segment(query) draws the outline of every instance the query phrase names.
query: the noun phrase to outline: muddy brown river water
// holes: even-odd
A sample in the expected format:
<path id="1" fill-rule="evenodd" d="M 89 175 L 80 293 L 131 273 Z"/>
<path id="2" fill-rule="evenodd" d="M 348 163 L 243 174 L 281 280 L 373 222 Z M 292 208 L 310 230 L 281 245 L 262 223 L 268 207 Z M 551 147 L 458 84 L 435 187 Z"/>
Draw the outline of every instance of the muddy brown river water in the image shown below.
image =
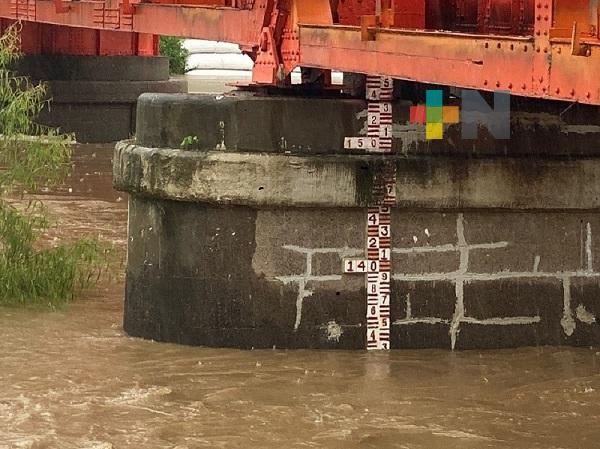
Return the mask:
<path id="1" fill-rule="evenodd" d="M 541 448 L 600 448 L 600 348 L 537 348 L 485 352 L 401 351 L 386 353 L 303 351 L 244 351 L 177 346 L 130 338 L 122 332 L 123 275 L 116 273 L 64 310 L 52 311 L 0 308 L 0 448 L 122 449 L 171 448 L 397 448 L 424 449 Z M 80 147 L 75 155 L 76 168 L 69 184 L 57 194 L 44 196 L 45 204 L 61 224 L 49 231 L 48 239 L 90 233 L 113 243 L 123 256 L 126 239 L 126 197 L 110 188 L 110 147 Z"/>

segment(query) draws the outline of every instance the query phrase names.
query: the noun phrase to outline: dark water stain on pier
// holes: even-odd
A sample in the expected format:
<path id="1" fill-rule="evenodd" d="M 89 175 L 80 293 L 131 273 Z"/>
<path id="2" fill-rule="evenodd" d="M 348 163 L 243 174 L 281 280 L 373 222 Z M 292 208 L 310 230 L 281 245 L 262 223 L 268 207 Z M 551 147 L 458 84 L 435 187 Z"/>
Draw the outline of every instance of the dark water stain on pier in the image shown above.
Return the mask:
<path id="1" fill-rule="evenodd" d="M 122 275 L 105 282 L 63 311 L 47 311 L 0 308 L 0 448 L 122 449 L 171 448 L 408 448 L 412 449 L 459 448 L 600 448 L 600 349 L 540 348 L 482 352 L 400 351 L 385 353 L 306 351 L 237 351 L 161 344 L 127 337 L 121 329 L 123 292 Z M 126 198 L 110 188 L 110 148 L 82 147 L 75 153 L 77 166 L 69 184 L 57 194 L 44 195 L 44 202 L 61 224 L 50 231 L 49 238 L 91 234 L 114 243 L 123 255 L 126 238 Z"/>

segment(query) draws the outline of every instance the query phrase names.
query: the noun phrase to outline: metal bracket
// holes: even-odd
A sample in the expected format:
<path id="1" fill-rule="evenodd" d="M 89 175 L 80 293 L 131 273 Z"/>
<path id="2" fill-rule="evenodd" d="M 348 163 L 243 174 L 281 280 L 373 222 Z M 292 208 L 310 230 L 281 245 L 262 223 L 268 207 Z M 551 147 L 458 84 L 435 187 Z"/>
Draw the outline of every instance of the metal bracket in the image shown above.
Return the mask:
<path id="1" fill-rule="evenodd" d="M 376 15 L 371 15 L 361 16 L 361 40 L 366 41 L 372 41 L 376 40 L 376 28 L 391 28 L 394 23 L 394 11 L 387 1 L 382 8 L 381 1 L 377 1 Z"/>
<path id="2" fill-rule="evenodd" d="M 278 75 L 280 63 L 277 46 L 275 45 L 275 41 L 271 27 L 264 27 L 261 33 L 259 45 L 255 62 L 254 63 L 252 79 L 253 83 L 266 84 L 275 84 L 278 79 Z"/>
<path id="3" fill-rule="evenodd" d="M 284 0 L 278 0 L 272 5 L 272 9 L 265 12 L 265 23 L 260 34 L 259 42 L 254 63 L 252 79 L 253 83 L 277 85 L 282 83 L 286 77 L 284 65 L 280 53 L 280 45 L 284 32 L 284 28 L 289 15 L 288 3 Z"/>
<path id="4" fill-rule="evenodd" d="M 579 31 L 578 23 L 574 21 L 573 25 L 571 37 L 571 56 L 582 56 L 587 57 L 591 56 L 591 49 L 589 45 L 583 44 L 581 42 L 581 35 Z"/>

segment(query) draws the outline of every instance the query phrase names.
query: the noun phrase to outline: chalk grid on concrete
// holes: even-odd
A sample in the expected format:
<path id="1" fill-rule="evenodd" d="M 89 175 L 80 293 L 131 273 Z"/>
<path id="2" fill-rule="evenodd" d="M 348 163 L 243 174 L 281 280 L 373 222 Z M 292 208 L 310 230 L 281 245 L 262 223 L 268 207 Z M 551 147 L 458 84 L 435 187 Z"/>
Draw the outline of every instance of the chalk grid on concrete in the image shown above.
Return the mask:
<path id="1" fill-rule="evenodd" d="M 574 313 L 571 303 L 571 279 L 576 278 L 600 278 L 600 272 L 594 270 L 592 248 L 592 227 L 590 223 L 586 225 L 585 248 L 585 267 L 579 270 L 550 272 L 539 271 L 540 257 L 536 256 L 533 262 L 531 271 L 504 271 L 493 273 L 475 273 L 469 271 L 469 258 L 472 250 L 494 250 L 508 247 L 511 242 L 501 241 L 486 243 L 468 243 L 465 237 L 465 222 L 463 213 L 458 213 L 456 220 L 456 230 L 457 240 L 455 244 L 403 248 L 393 247 L 392 254 L 445 253 L 458 253 L 460 262 L 457 270 L 448 272 L 416 273 L 396 273 L 392 275 L 392 280 L 417 282 L 430 281 L 449 281 L 454 285 L 455 293 L 454 315 L 451 320 L 438 317 L 416 317 L 412 316 L 410 292 L 404 295 L 406 316 L 391 323 L 395 326 L 408 326 L 416 324 L 449 324 L 451 349 L 455 348 L 461 324 L 465 323 L 494 326 L 527 325 L 539 323 L 541 319 L 540 315 L 530 316 L 497 317 L 481 319 L 465 314 L 464 295 L 464 287 L 466 283 L 474 281 L 495 281 L 505 279 L 529 279 L 539 278 L 555 279 L 561 282 L 563 291 L 563 314 L 561 322 L 565 335 L 572 336 L 575 326 L 575 318 L 584 323 L 591 324 L 596 322 L 596 318 L 580 304 Z M 295 284 L 298 289 L 294 330 L 298 330 L 302 321 L 302 311 L 304 300 L 313 295 L 313 291 L 307 287 L 308 283 L 314 283 L 343 280 L 344 274 L 318 275 L 313 273 L 313 256 L 317 254 L 335 254 L 341 259 L 363 255 L 365 250 L 360 248 L 340 247 L 309 248 L 293 245 L 283 245 L 284 249 L 301 254 L 305 257 L 305 269 L 302 274 L 278 276 L 274 278 L 285 284 Z"/>

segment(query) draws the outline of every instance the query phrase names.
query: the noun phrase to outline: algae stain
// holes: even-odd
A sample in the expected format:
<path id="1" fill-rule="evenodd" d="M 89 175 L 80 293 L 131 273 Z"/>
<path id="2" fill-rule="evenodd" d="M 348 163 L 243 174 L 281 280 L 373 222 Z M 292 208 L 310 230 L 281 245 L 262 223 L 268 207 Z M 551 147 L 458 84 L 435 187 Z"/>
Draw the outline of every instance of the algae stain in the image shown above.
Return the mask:
<path id="1" fill-rule="evenodd" d="M 358 205 L 367 207 L 372 202 L 373 194 L 373 180 L 374 182 L 373 168 L 369 162 L 364 160 L 362 161 L 357 161 L 355 168 L 356 180 L 355 200 Z"/>

